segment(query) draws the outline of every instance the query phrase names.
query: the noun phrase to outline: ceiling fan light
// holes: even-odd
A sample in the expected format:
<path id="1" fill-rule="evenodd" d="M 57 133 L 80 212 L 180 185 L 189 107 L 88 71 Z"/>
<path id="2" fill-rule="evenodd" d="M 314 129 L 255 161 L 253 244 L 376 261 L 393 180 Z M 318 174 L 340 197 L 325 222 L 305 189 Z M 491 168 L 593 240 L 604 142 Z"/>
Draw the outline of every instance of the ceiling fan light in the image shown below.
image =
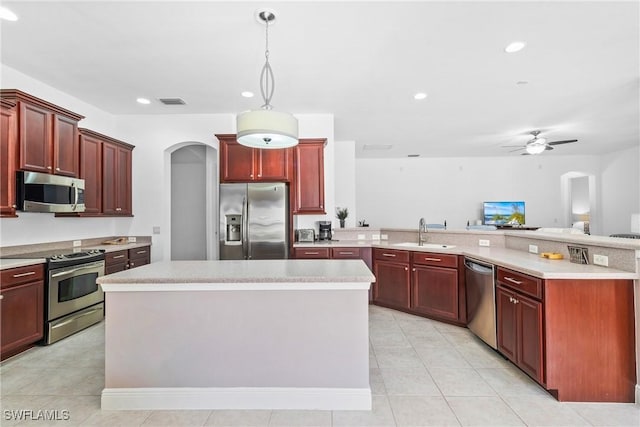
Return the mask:
<path id="1" fill-rule="evenodd" d="M 540 143 L 536 142 L 535 143 L 531 143 L 526 146 L 526 152 L 530 154 L 539 154 L 545 151 L 546 147 L 544 143 Z"/>
<path id="2" fill-rule="evenodd" d="M 252 148 L 273 149 L 278 149 L 292 147 L 298 144 L 298 121 L 295 117 L 288 113 L 263 109 L 244 112 L 238 114 L 236 119 L 237 131 L 237 141 L 241 144 Z"/>

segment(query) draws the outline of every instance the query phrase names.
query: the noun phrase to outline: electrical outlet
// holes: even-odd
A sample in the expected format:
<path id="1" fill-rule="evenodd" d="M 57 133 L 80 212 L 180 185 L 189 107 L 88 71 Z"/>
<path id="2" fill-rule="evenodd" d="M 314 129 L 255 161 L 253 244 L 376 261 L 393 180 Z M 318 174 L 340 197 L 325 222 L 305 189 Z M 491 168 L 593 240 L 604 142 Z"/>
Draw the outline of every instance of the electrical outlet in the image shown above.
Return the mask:
<path id="1" fill-rule="evenodd" d="M 153 234 L 160 234 L 160 226 L 153 226 Z"/>
<path id="2" fill-rule="evenodd" d="M 386 234 L 382 234 L 381 237 L 382 240 L 388 240 L 388 235 Z"/>
<path id="3" fill-rule="evenodd" d="M 490 245 L 490 240 L 483 239 L 479 239 L 479 246 L 489 247 Z"/>
<path id="4" fill-rule="evenodd" d="M 364 240 L 366 239 L 366 235 L 364 234 L 358 234 L 357 237 L 358 240 Z"/>
<path id="5" fill-rule="evenodd" d="M 595 254 L 593 256 L 593 262 L 596 266 L 597 265 L 608 267 L 608 256 Z"/>
<path id="6" fill-rule="evenodd" d="M 73 243 L 73 247 L 78 247 L 82 246 L 82 241 L 80 240 L 74 240 Z"/>
<path id="7" fill-rule="evenodd" d="M 538 246 L 536 245 L 531 245 L 530 243 L 529 248 L 529 252 L 535 254 L 539 253 L 538 252 Z"/>
<path id="8" fill-rule="evenodd" d="M 131 243 L 135 243 L 137 239 L 135 236 L 131 236 L 129 237 L 128 238 L 128 242 Z"/>
<path id="9" fill-rule="evenodd" d="M 380 235 L 378 234 L 373 234 L 372 237 L 373 240 L 380 240 Z"/>

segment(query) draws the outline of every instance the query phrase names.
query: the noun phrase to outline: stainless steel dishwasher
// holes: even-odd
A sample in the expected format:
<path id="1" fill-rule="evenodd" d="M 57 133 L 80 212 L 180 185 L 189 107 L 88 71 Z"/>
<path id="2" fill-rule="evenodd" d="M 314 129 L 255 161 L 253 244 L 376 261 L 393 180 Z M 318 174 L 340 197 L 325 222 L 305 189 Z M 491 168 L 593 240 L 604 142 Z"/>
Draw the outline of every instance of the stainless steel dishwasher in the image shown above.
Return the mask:
<path id="1" fill-rule="evenodd" d="M 495 275 L 494 266 L 474 259 L 465 257 L 466 299 L 468 327 L 473 333 L 493 348 L 497 350 L 496 323 Z"/>

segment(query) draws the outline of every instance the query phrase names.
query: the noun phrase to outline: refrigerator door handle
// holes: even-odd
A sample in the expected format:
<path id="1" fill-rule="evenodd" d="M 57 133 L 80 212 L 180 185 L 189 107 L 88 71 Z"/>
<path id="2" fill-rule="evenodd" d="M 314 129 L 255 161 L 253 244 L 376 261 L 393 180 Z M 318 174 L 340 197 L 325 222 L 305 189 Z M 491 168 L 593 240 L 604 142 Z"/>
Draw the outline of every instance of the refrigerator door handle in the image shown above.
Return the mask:
<path id="1" fill-rule="evenodd" d="M 242 212 L 242 231 L 241 229 L 242 236 L 243 259 L 250 259 L 248 239 L 248 201 L 247 197 L 243 197 Z"/>

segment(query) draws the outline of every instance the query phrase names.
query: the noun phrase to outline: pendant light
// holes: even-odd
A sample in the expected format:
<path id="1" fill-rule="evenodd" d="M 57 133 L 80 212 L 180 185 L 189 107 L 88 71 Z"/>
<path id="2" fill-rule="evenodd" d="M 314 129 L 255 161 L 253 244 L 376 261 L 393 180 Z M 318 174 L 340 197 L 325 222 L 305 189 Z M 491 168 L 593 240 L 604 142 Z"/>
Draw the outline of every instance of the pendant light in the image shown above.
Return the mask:
<path id="1" fill-rule="evenodd" d="M 244 112 L 237 115 L 236 123 L 237 127 L 237 141 L 241 144 L 252 148 L 275 149 L 292 147 L 298 144 L 298 120 L 292 115 L 285 112 L 274 111 L 271 102 L 275 86 L 275 81 L 269 60 L 269 24 L 275 20 L 275 14 L 270 10 L 258 11 L 256 18 L 266 25 L 266 32 L 265 63 L 260 74 L 260 88 L 264 103 L 260 109 Z"/>

